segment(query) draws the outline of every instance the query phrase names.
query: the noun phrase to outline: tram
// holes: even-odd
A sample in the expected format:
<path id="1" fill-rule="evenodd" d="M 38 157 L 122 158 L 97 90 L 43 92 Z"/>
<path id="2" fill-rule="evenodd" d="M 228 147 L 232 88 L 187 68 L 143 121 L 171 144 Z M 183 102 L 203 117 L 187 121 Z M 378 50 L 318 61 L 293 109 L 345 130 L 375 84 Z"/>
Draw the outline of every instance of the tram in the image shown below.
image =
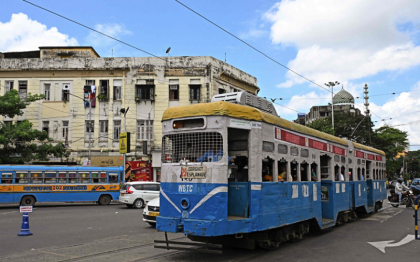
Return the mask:
<path id="1" fill-rule="evenodd" d="M 278 247 L 282 242 L 299 240 L 311 230 L 320 230 L 354 220 L 358 212 L 373 213 L 382 207 L 382 200 L 386 198 L 385 169 L 385 155 L 383 151 L 324 133 L 280 118 L 271 102 L 245 92 L 215 95 L 212 102 L 169 108 L 163 114 L 162 167 L 160 206 L 160 214 L 157 218 L 157 230 L 165 232 L 181 232 L 194 241 L 220 244 L 252 249 L 257 245 L 266 249 Z"/>

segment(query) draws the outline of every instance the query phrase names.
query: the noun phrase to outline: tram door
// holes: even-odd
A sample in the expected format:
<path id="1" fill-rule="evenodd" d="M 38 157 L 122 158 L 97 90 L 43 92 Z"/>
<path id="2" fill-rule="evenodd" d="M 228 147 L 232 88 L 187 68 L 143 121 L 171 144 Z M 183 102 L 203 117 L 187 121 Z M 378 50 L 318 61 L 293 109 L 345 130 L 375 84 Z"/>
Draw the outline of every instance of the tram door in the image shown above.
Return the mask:
<path id="1" fill-rule="evenodd" d="M 366 191 L 367 189 L 367 204 L 369 207 L 373 207 L 374 206 L 373 195 L 374 191 L 372 179 L 373 179 L 373 175 L 370 173 L 371 169 L 371 161 L 366 161 L 366 173 L 365 177 L 367 186 Z"/>
<path id="2" fill-rule="evenodd" d="M 234 163 L 229 163 L 228 168 L 228 219 L 234 219 L 247 218 L 249 215 L 249 191 L 248 173 L 249 141 L 249 130 L 232 128 L 228 128 L 228 154 L 231 159 L 234 159 Z"/>

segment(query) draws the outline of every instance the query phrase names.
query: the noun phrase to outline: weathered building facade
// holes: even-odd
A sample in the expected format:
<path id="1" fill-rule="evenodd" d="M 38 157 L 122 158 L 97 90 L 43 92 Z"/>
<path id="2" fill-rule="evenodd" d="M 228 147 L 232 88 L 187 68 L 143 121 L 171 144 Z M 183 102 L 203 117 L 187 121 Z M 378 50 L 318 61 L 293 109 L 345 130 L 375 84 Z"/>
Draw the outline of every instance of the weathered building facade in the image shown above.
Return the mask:
<path id="1" fill-rule="evenodd" d="M 161 157 L 160 151 L 162 130 L 161 121 L 163 113 L 168 107 L 210 102 L 212 96 L 219 93 L 245 91 L 255 94 L 259 91 L 256 78 L 230 65 L 212 57 L 139 57 L 101 58 L 92 47 L 41 47 L 38 51 L 0 53 L 0 91 L 2 95 L 10 89 L 17 89 L 22 99 L 29 93 L 46 95 L 46 99 L 32 103 L 25 110 L 24 114 L 13 119 L 0 116 L 0 121 L 20 121 L 26 119 L 32 122 L 35 128 L 46 131 L 55 142 L 64 142 L 68 147 L 73 161 L 81 161 L 88 156 L 89 143 L 91 143 L 91 156 L 119 156 L 118 147 L 118 134 L 124 131 L 124 116 L 120 113 L 121 108 L 129 108 L 126 118 L 126 130 L 131 133 L 131 153 L 126 156 L 128 160 L 141 158 L 152 161 L 155 172 L 159 172 Z M 87 104 L 84 96 L 86 87 L 95 90 L 95 102 Z"/>

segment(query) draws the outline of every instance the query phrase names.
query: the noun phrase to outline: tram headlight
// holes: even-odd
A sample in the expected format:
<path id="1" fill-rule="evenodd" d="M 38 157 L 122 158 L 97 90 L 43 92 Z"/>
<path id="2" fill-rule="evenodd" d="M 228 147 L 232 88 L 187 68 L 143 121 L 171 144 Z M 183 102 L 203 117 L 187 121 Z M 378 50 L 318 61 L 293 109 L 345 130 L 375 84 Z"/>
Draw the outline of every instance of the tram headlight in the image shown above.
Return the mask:
<path id="1" fill-rule="evenodd" d="M 181 205 L 183 209 L 188 209 L 190 205 L 190 201 L 188 199 L 184 198 L 181 200 Z"/>

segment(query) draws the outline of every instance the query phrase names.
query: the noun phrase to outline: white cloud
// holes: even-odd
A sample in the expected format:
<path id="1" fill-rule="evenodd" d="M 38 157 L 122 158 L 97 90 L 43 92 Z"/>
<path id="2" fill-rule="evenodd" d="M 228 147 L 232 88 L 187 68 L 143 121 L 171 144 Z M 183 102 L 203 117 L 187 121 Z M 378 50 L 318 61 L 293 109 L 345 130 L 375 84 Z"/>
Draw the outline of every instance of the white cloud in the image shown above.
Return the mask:
<path id="1" fill-rule="evenodd" d="M 88 35 L 85 39 L 87 45 L 91 45 L 98 49 L 106 49 L 109 53 L 111 48 L 116 48 L 120 46 L 118 42 L 108 37 L 102 35 L 96 32 L 90 31 Z M 120 24 L 98 24 L 93 28 L 96 30 L 112 37 L 119 39 L 124 35 L 128 35 L 132 33 L 132 32 L 126 29 L 124 25 Z"/>
<path id="2" fill-rule="evenodd" d="M 296 58 L 288 63 L 288 67 L 311 79 L 320 84 L 331 80 L 347 81 L 377 74 L 378 72 L 385 71 L 403 70 L 420 64 L 420 46 L 416 46 L 411 39 L 413 32 L 397 30 L 407 24 L 420 22 L 420 1 L 402 0 L 386 0 L 380 2 L 373 0 L 349 0 L 345 1 L 327 0 L 284 0 L 272 7 L 264 16 L 268 20 L 273 23 L 271 30 L 271 36 L 273 44 L 290 45 L 296 46 L 298 50 Z M 287 75 L 287 80 L 278 87 L 290 87 L 305 81 L 289 71 Z"/>
<path id="3" fill-rule="evenodd" d="M 319 95 L 314 92 L 310 92 L 310 93 L 302 95 L 296 95 L 291 98 L 287 103 L 286 100 L 277 100 L 275 106 L 278 114 L 283 118 L 293 120 L 297 118 L 297 113 L 300 112 L 304 113 L 309 112 L 310 108 L 315 104 L 327 104 L 329 100 L 328 93 L 325 95 Z M 284 106 L 277 105 L 279 104 Z"/>
<path id="4" fill-rule="evenodd" d="M 21 51 L 38 50 L 38 46 L 59 46 L 78 45 L 77 40 L 68 36 L 67 34 L 60 33 L 56 27 L 51 27 L 49 30 L 46 25 L 42 24 L 35 20 L 30 19 L 26 14 L 20 13 L 16 14 L 13 14 L 10 21 L 4 23 L 0 22 L 0 49 L 7 51 Z"/>
<path id="5" fill-rule="evenodd" d="M 410 144 L 420 144 L 420 80 L 413 88 L 410 92 L 404 92 L 400 94 L 380 107 L 374 103 L 370 103 L 370 110 L 376 114 L 372 116 L 372 121 L 379 121 L 375 123 L 377 127 L 383 126 L 386 122 L 389 125 L 404 131 L 408 131 L 409 135 Z M 386 120 L 387 121 L 382 121 L 376 117 L 376 115 Z M 415 122 L 410 124 L 405 123 Z M 391 120 L 388 118 L 392 118 Z"/>

